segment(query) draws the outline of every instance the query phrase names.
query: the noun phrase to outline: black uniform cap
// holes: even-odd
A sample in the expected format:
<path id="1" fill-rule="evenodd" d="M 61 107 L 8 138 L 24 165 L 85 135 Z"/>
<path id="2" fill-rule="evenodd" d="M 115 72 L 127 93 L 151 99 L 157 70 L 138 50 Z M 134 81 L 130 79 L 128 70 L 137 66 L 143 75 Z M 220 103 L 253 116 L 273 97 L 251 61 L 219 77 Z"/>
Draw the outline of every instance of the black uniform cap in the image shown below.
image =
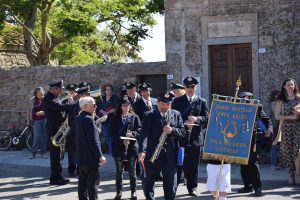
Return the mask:
<path id="1" fill-rule="evenodd" d="M 81 82 L 78 86 L 78 88 L 84 87 L 88 87 L 86 86 L 90 87 L 90 83 L 88 82 Z"/>
<path id="2" fill-rule="evenodd" d="M 63 84 L 63 80 L 54 80 L 48 83 L 50 87 L 55 87 L 64 88 Z"/>
<path id="3" fill-rule="evenodd" d="M 77 85 L 76 83 L 71 83 L 66 86 L 66 90 L 70 91 L 75 90 L 76 90 L 78 86 Z"/>
<path id="4" fill-rule="evenodd" d="M 81 87 L 77 89 L 76 90 L 77 94 L 84 94 L 89 92 L 90 91 L 90 87 L 88 86 L 84 87 Z"/>
<path id="5" fill-rule="evenodd" d="M 192 77 L 187 77 L 183 80 L 183 84 L 186 86 L 193 85 L 197 85 L 199 83 L 196 78 Z"/>
<path id="6" fill-rule="evenodd" d="M 136 87 L 136 83 L 132 82 L 127 82 L 125 83 L 124 83 L 126 87 L 126 89 L 133 89 L 131 88 Z"/>
<path id="7" fill-rule="evenodd" d="M 131 104 L 127 95 L 125 95 L 121 98 L 120 103 L 121 104 Z"/>
<path id="8" fill-rule="evenodd" d="M 182 89 L 184 89 L 184 86 L 183 85 L 172 82 L 171 82 L 170 86 L 171 90 Z"/>
<path id="9" fill-rule="evenodd" d="M 160 94 L 159 92 L 158 99 L 160 101 L 162 101 L 166 103 L 171 103 L 174 97 L 175 97 L 173 93 L 169 92 L 161 92 Z"/>
<path id="10" fill-rule="evenodd" d="M 150 83 L 145 82 L 139 85 L 139 89 L 143 91 L 148 90 L 152 91 L 150 90 L 152 90 L 151 85 Z"/>
<path id="11" fill-rule="evenodd" d="M 249 92 L 245 91 L 238 94 L 239 99 L 240 98 L 244 98 L 247 97 L 251 99 L 253 96 L 253 94 Z"/>

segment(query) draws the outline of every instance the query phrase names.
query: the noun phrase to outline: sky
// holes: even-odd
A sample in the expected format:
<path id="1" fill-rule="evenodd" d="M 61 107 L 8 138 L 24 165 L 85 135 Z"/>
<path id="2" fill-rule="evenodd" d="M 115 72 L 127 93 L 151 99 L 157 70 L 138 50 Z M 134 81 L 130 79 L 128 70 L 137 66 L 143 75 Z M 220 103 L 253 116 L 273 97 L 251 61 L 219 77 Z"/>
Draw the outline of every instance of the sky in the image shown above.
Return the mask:
<path id="1" fill-rule="evenodd" d="M 157 24 L 153 27 L 152 34 L 151 33 L 152 37 L 151 39 L 150 37 L 145 40 L 141 41 L 140 44 L 144 49 L 143 50 L 139 55 L 143 58 L 144 62 L 149 62 L 164 61 L 166 60 L 165 55 L 165 37 L 164 16 L 158 15 L 156 15 Z"/>

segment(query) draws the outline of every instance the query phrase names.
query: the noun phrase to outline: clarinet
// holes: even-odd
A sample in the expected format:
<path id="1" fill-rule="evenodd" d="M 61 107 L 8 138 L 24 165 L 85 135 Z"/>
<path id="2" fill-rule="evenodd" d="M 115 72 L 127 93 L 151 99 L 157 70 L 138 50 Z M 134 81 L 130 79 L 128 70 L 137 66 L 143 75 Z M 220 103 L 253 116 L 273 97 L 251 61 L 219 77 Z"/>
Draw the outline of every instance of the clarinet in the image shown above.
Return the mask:
<path id="1" fill-rule="evenodd" d="M 125 145 L 125 149 L 124 153 L 123 162 L 127 162 L 128 160 L 127 161 L 128 153 L 128 148 L 129 144 L 123 144 Z M 131 123 L 129 121 L 128 124 L 126 132 L 126 136 L 127 138 L 127 133 L 130 132 L 131 127 Z"/>
<path id="2" fill-rule="evenodd" d="M 190 148 L 191 144 L 191 138 L 193 126 L 191 128 L 187 130 L 188 132 L 188 137 L 187 146 L 189 146 Z M 193 114 L 195 105 L 194 102 L 193 104 L 191 100 L 190 106 L 191 104 L 191 109 L 189 117 L 190 116 Z"/>

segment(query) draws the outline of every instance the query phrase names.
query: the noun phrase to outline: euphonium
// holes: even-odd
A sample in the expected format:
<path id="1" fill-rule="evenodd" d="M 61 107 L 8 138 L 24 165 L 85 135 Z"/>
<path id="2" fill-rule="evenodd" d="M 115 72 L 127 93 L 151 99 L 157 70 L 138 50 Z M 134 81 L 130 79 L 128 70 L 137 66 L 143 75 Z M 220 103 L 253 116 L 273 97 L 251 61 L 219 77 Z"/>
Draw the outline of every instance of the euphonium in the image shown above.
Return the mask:
<path id="1" fill-rule="evenodd" d="M 167 133 L 163 132 L 160 137 L 159 140 L 159 142 L 155 149 L 155 150 L 151 158 L 150 157 L 150 162 L 153 163 L 157 160 L 160 154 L 161 150 L 162 150 L 168 135 Z M 167 122 L 167 126 L 170 126 L 170 124 L 171 123 Z M 167 118 L 169 116 L 166 116 L 166 120 Z"/>
<path id="2" fill-rule="evenodd" d="M 56 134 L 52 137 L 52 144 L 57 147 L 62 146 L 60 145 L 65 144 L 67 135 L 68 135 L 69 131 L 68 120 L 66 119 L 60 127 Z"/>

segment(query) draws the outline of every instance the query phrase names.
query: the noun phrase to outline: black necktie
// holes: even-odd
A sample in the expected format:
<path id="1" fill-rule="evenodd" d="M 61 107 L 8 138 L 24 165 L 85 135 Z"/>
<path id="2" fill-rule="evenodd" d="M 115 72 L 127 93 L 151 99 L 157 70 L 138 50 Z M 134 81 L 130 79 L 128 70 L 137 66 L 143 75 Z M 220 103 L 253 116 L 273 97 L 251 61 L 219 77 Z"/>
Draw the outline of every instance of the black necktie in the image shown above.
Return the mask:
<path id="1" fill-rule="evenodd" d="M 124 125 L 127 119 L 127 116 L 122 116 L 122 122 Z"/>
<path id="2" fill-rule="evenodd" d="M 151 105 L 150 100 L 146 100 L 148 109 L 149 111 L 151 109 Z"/>

